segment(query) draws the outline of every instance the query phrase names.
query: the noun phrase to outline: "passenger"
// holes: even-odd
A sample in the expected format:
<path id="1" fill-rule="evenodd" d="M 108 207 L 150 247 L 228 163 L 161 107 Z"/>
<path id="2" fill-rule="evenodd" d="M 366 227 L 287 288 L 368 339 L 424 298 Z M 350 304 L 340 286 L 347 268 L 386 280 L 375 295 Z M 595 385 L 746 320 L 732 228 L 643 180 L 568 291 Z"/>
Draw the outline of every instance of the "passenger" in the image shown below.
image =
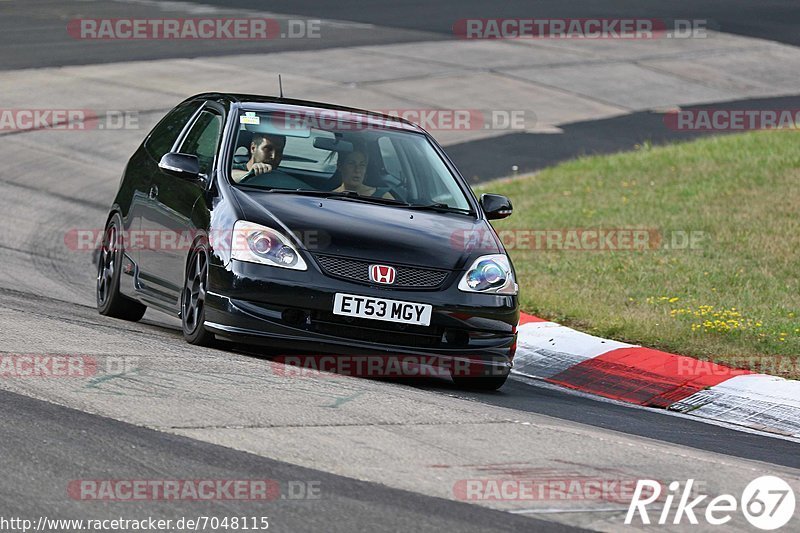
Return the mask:
<path id="1" fill-rule="evenodd" d="M 379 192 L 377 188 L 368 186 L 364 183 L 368 162 L 368 157 L 365 150 L 358 148 L 346 154 L 340 154 L 337 165 L 337 173 L 340 175 L 342 183 L 334 192 L 344 192 L 351 191 L 363 196 L 381 196 L 385 198 L 393 198 L 391 194 L 383 190 Z"/>
<path id="2" fill-rule="evenodd" d="M 269 173 L 275 176 L 289 177 L 284 172 L 277 170 L 283 156 L 283 152 L 286 142 L 286 138 L 282 135 L 277 135 L 261 134 L 257 133 L 253 137 L 250 144 L 250 159 L 244 163 L 233 163 L 231 175 L 234 181 L 238 183 L 246 176 L 258 176 Z M 267 182 L 263 178 L 259 181 Z"/>

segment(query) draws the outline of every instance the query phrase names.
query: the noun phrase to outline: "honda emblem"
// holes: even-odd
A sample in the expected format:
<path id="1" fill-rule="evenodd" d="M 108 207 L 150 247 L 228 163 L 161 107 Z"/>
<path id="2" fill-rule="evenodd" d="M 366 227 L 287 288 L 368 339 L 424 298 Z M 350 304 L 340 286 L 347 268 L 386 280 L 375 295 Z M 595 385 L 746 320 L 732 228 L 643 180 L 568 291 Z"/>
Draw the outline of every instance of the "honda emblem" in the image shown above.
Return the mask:
<path id="1" fill-rule="evenodd" d="M 387 284 L 394 284 L 396 273 L 396 269 L 390 266 L 382 265 L 370 265 L 370 280 L 376 283 Z"/>

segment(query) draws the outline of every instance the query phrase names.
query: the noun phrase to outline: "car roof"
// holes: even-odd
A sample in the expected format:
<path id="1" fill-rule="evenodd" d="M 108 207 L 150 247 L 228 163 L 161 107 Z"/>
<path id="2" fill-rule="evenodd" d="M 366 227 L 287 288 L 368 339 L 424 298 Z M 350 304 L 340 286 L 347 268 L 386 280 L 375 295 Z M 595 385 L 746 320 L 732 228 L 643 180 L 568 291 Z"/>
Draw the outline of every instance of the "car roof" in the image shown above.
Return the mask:
<path id="1" fill-rule="evenodd" d="M 423 129 L 414 123 L 401 117 L 368 110 L 326 103 L 272 96 L 232 93 L 200 93 L 186 100 L 203 99 L 212 100 L 228 106 L 233 105 L 248 107 L 265 107 L 280 109 L 283 105 L 287 108 L 304 108 L 308 110 L 322 110 L 343 112 L 354 115 L 358 115 L 379 121 L 385 127 L 391 127 L 404 130 L 425 133 Z"/>

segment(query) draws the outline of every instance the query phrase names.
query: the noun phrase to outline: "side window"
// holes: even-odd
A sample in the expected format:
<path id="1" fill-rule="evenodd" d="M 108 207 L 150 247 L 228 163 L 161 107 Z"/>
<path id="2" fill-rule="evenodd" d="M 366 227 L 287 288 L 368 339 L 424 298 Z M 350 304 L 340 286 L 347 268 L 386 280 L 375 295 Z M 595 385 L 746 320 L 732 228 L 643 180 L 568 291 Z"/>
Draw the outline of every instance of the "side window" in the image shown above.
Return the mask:
<path id="1" fill-rule="evenodd" d="M 382 159 L 383 161 L 386 172 L 402 179 L 404 178 L 400 161 L 395 148 L 390 138 L 386 137 L 381 137 L 378 142 Z"/>
<path id="2" fill-rule="evenodd" d="M 160 160 L 163 155 L 169 152 L 180 133 L 187 122 L 199 107 L 202 102 L 194 101 L 180 105 L 164 117 L 151 132 L 145 142 L 146 149 L 155 160 Z"/>
<path id="3" fill-rule="evenodd" d="M 178 151 L 181 153 L 195 155 L 199 158 L 200 169 L 201 174 L 207 174 L 213 164 L 220 138 L 222 123 L 221 115 L 208 110 L 203 110 L 187 134 Z"/>

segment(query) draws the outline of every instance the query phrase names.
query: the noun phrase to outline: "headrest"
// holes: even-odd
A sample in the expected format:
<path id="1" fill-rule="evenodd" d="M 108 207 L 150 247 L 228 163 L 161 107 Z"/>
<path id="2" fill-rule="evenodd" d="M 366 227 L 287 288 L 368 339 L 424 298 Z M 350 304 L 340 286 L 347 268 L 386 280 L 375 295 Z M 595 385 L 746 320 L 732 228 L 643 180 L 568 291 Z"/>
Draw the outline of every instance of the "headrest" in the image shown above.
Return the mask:
<path id="1" fill-rule="evenodd" d="M 249 160 L 250 156 L 249 149 L 247 146 L 239 146 L 236 150 L 233 157 L 233 162 L 237 164 L 245 163 Z"/>
<path id="2" fill-rule="evenodd" d="M 251 143 L 254 133 L 247 130 L 240 130 L 238 135 L 237 142 L 237 151 L 239 147 L 246 147 L 249 153 L 249 147 Z"/>

